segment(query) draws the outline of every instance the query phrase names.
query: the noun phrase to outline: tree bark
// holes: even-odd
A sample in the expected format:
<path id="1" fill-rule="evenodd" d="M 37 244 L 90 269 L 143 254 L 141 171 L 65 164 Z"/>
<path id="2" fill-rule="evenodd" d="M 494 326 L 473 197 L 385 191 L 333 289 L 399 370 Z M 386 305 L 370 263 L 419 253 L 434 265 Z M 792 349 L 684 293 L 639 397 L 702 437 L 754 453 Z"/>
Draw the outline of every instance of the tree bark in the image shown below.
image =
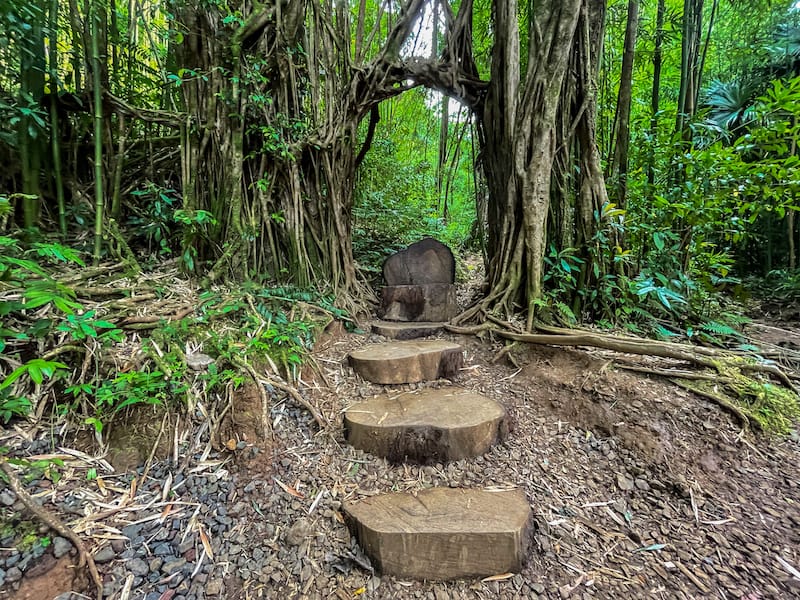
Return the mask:
<path id="1" fill-rule="evenodd" d="M 520 306 L 527 312 L 529 329 L 534 317 L 536 303 L 543 294 L 543 269 L 547 238 L 547 219 L 550 206 L 551 178 L 556 152 L 556 117 L 561 98 L 562 83 L 566 73 L 581 8 L 581 0 L 535 2 L 532 8 L 527 71 L 523 86 L 519 86 L 519 41 L 516 0 L 495 3 L 494 14 L 495 45 L 492 58 L 492 77 L 483 120 L 485 131 L 485 168 L 490 190 L 489 279 L 491 290 L 487 301 L 493 309 L 508 313 Z"/>
<path id="2" fill-rule="evenodd" d="M 632 92 L 632 79 L 638 24 L 639 0 L 629 0 L 625 35 L 623 56 L 616 110 L 616 140 L 613 160 L 612 175 L 614 181 L 615 199 L 618 206 L 623 208 L 626 204 L 629 143 L 630 139 L 630 119 Z"/>

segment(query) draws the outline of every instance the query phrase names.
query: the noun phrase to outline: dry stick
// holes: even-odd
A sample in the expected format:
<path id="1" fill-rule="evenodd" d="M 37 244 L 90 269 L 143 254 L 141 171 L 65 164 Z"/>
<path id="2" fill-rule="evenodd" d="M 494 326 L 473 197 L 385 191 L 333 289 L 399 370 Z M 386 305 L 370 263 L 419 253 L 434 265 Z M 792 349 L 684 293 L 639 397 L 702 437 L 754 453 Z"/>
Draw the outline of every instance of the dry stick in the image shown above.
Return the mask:
<path id="1" fill-rule="evenodd" d="M 162 321 L 170 322 L 179 320 L 191 314 L 196 309 L 193 307 L 186 307 L 172 315 L 162 316 L 155 315 L 147 316 L 130 317 L 125 319 L 120 326 L 129 329 L 134 329 L 133 325 L 147 325 L 147 327 L 135 327 L 135 329 L 139 329 L 154 328 Z"/>
<path id="2" fill-rule="evenodd" d="M 103 594 L 103 584 L 92 555 L 87 551 L 78 535 L 67 526 L 54 514 L 43 507 L 38 505 L 21 484 L 15 472 L 8 463 L 6 459 L 1 459 L 0 468 L 6 476 L 13 491 L 23 504 L 36 518 L 63 537 L 69 540 L 75 547 L 79 555 L 79 567 L 87 566 L 96 588 L 98 600 L 102 600 Z"/>
<path id="3" fill-rule="evenodd" d="M 242 360 L 234 359 L 234 364 L 245 370 L 253 380 L 257 388 L 262 401 L 262 420 L 264 429 L 263 434 L 265 441 L 270 435 L 271 431 L 270 422 L 268 417 L 270 404 L 268 396 L 264 387 L 261 383 L 258 375 L 250 364 Z"/>
<path id="4" fill-rule="evenodd" d="M 237 359 L 233 359 L 234 364 L 248 371 L 257 381 L 261 380 L 270 385 L 289 394 L 294 400 L 309 411 L 317 423 L 319 427 L 323 430 L 327 428 L 329 424 L 325 418 L 321 414 L 310 402 L 303 398 L 297 390 L 292 386 L 273 380 L 265 375 L 257 376 L 251 366 Z"/>
<path id="5" fill-rule="evenodd" d="M 74 287 L 73 290 L 77 296 L 82 298 L 103 297 L 123 295 L 137 291 L 142 288 L 134 287 L 121 287 L 117 288 L 113 287 L 93 286 L 86 286 L 82 287 Z"/>
<path id="6" fill-rule="evenodd" d="M 145 482 L 150 470 L 161 438 L 165 429 L 166 422 L 169 416 L 168 410 L 164 415 L 164 416 L 154 443 L 153 444 L 143 472 L 140 478 L 142 484 Z"/>

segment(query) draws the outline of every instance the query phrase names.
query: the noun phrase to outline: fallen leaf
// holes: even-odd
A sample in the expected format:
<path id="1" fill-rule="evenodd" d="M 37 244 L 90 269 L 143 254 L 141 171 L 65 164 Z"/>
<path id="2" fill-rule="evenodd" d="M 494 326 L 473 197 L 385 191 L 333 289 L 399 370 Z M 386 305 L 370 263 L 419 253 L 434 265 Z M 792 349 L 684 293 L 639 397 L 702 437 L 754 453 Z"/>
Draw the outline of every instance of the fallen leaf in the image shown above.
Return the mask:
<path id="1" fill-rule="evenodd" d="M 199 528 L 199 532 L 200 538 L 206 553 L 210 559 L 214 559 L 213 551 L 209 540 L 202 525 Z"/>
<path id="2" fill-rule="evenodd" d="M 483 578 L 481 581 L 484 582 L 500 581 L 510 579 L 515 575 L 509 572 L 508 573 L 498 574 Z"/>
<path id="3" fill-rule="evenodd" d="M 640 548 L 635 550 L 634 552 L 660 551 L 661 550 L 666 547 L 666 544 L 652 544 L 652 545 L 645 547 Z"/>
<path id="4" fill-rule="evenodd" d="M 277 478 L 273 478 L 276 483 L 287 493 L 299 499 L 304 499 L 305 497 L 304 495 L 293 488 L 285 484 L 278 479 Z"/>

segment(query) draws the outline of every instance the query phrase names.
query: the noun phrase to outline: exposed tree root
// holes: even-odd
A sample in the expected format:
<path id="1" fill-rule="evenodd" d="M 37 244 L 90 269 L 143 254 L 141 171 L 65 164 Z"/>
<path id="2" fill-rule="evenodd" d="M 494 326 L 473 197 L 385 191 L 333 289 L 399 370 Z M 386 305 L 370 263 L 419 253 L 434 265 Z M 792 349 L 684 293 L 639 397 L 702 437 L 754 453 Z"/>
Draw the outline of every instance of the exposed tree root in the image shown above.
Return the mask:
<path id="1" fill-rule="evenodd" d="M 127 329 L 137 329 L 139 330 L 157 328 L 159 324 L 163 321 L 169 322 L 178 321 L 193 313 L 195 309 L 194 307 L 186 307 L 171 315 L 154 315 L 130 317 L 125 319 L 120 326 Z"/>
<path id="2" fill-rule="evenodd" d="M 82 541 L 77 534 L 61 521 L 59 517 L 38 504 L 25 490 L 15 472 L 8 463 L 6 459 L 1 459 L 0 468 L 8 479 L 9 485 L 13 491 L 27 509 L 41 522 L 72 543 L 78 552 L 80 568 L 87 566 L 96 589 L 96 596 L 98 600 L 103 600 L 103 583 L 92 556 L 85 548 Z"/>
<path id="3" fill-rule="evenodd" d="M 231 361 L 237 366 L 248 372 L 255 381 L 259 383 L 259 388 L 263 390 L 262 383 L 265 383 L 288 394 L 297 404 L 309 411 L 321 430 L 327 429 L 329 423 L 316 407 L 307 400 L 292 386 L 273 379 L 264 374 L 257 374 L 252 366 L 238 359 L 235 358 Z"/>
<path id="4" fill-rule="evenodd" d="M 740 374 L 744 371 L 763 373 L 776 379 L 796 397 L 798 392 L 789 376 L 777 366 L 750 362 L 750 356 L 742 352 L 614 335 L 601 334 L 585 330 L 575 330 L 539 325 L 538 329 L 546 333 L 530 333 L 519 331 L 510 323 L 505 322 L 484 313 L 485 320 L 480 325 L 466 327 L 455 324 L 463 321 L 461 313 L 451 324 L 444 325 L 446 329 L 454 333 L 478 335 L 488 331 L 504 339 L 535 344 L 563 346 L 585 346 L 604 349 L 622 353 L 673 359 L 699 367 L 713 369 L 717 375 L 621 365 L 622 368 L 664 376 L 678 385 L 713 401 L 735 416 L 748 431 L 753 422 L 761 430 L 766 426 L 749 415 L 746 408 L 740 408 L 722 395 L 689 384 L 688 380 L 711 380 L 731 387 L 734 393 L 749 397 L 748 383 L 743 390 L 737 389 L 738 378 L 753 384 L 757 382 Z M 762 391 L 755 395 L 761 397 Z M 782 427 L 785 420 L 777 426 Z"/>
<path id="5" fill-rule="evenodd" d="M 746 414 L 723 396 L 701 389 L 696 386 L 691 385 L 686 381 L 679 378 L 669 378 L 670 381 L 683 388 L 694 393 L 702 396 L 714 402 L 727 411 L 736 416 L 744 430 L 749 430 L 751 425 L 755 425 L 756 428 L 761 428 L 759 422 L 749 418 Z"/>

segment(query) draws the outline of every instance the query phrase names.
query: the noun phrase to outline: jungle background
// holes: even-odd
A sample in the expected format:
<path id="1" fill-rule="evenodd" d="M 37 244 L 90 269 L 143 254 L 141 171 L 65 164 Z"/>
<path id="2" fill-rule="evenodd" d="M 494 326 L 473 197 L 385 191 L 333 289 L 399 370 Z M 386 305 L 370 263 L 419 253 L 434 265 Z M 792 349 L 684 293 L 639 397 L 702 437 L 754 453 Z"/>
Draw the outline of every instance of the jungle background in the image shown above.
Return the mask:
<path id="1" fill-rule="evenodd" d="M 3 302 L 2 350 L 9 376 L 1 388 L 4 415 L 24 414 L 29 402 L 12 390 L 12 382 L 39 384 L 67 364 L 62 361 L 35 362 L 54 341 L 118 343 L 124 336 L 117 324 L 81 304 L 81 297 L 94 300 L 92 287 L 55 277 L 61 270 L 112 261 L 118 274 L 137 277 L 167 263 L 211 294 L 216 282 L 239 282 L 267 303 L 249 302 L 267 320 L 298 363 L 310 323 L 289 324 L 283 302 L 298 295 L 332 310 L 358 312 L 369 306 L 386 255 L 424 236 L 438 237 L 462 256 L 482 256 L 487 278 L 482 300 L 457 321 L 522 316 L 529 332 L 536 320 L 569 326 L 581 323 L 673 340 L 750 349 L 742 335 L 747 302 L 754 298 L 792 306 L 797 295 L 797 193 L 800 12 L 791 2 L 575 3 L 571 10 L 546 3 L 512 3 L 500 10 L 490 2 L 272 3 L 234 8 L 223 4 L 3 3 L 0 45 L 0 127 Z M 68 343 L 56 355 L 75 360 Z"/>
<path id="2" fill-rule="evenodd" d="M 785 436 L 797 431 L 796 339 L 785 332 L 759 341 L 751 333 L 797 320 L 800 274 L 797 270 L 800 110 L 800 9 L 794 1 L 660 0 L 598 1 L 270 0 L 266 2 L 107 0 L 0 1 L 0 422 L 10 430 L 61 426 L 83 432 L 102 449 L 140 408 L 163 407 L 192 420 L 208 401 L 255 382 L 266 406 L 275 394 L 288 397 L 325 429 L 328 420 L 301 390 L 316 338 L 336 321 L 353 331 L 373 305 L 386 256 L 428 235 L 447 243 L 457 255 L 459 282 L 471 282 L 469 298 L 450 330 L 503 340 L 600 348 L 682 361 L 705 371 L 691 386 L 747 427 Z M 60 464 L 9 457 L 1 463 L 7 478 L 15 477 L 10 463 L 52 477 Z M 134 465 L 150 447 L 135 449 Z"/>

